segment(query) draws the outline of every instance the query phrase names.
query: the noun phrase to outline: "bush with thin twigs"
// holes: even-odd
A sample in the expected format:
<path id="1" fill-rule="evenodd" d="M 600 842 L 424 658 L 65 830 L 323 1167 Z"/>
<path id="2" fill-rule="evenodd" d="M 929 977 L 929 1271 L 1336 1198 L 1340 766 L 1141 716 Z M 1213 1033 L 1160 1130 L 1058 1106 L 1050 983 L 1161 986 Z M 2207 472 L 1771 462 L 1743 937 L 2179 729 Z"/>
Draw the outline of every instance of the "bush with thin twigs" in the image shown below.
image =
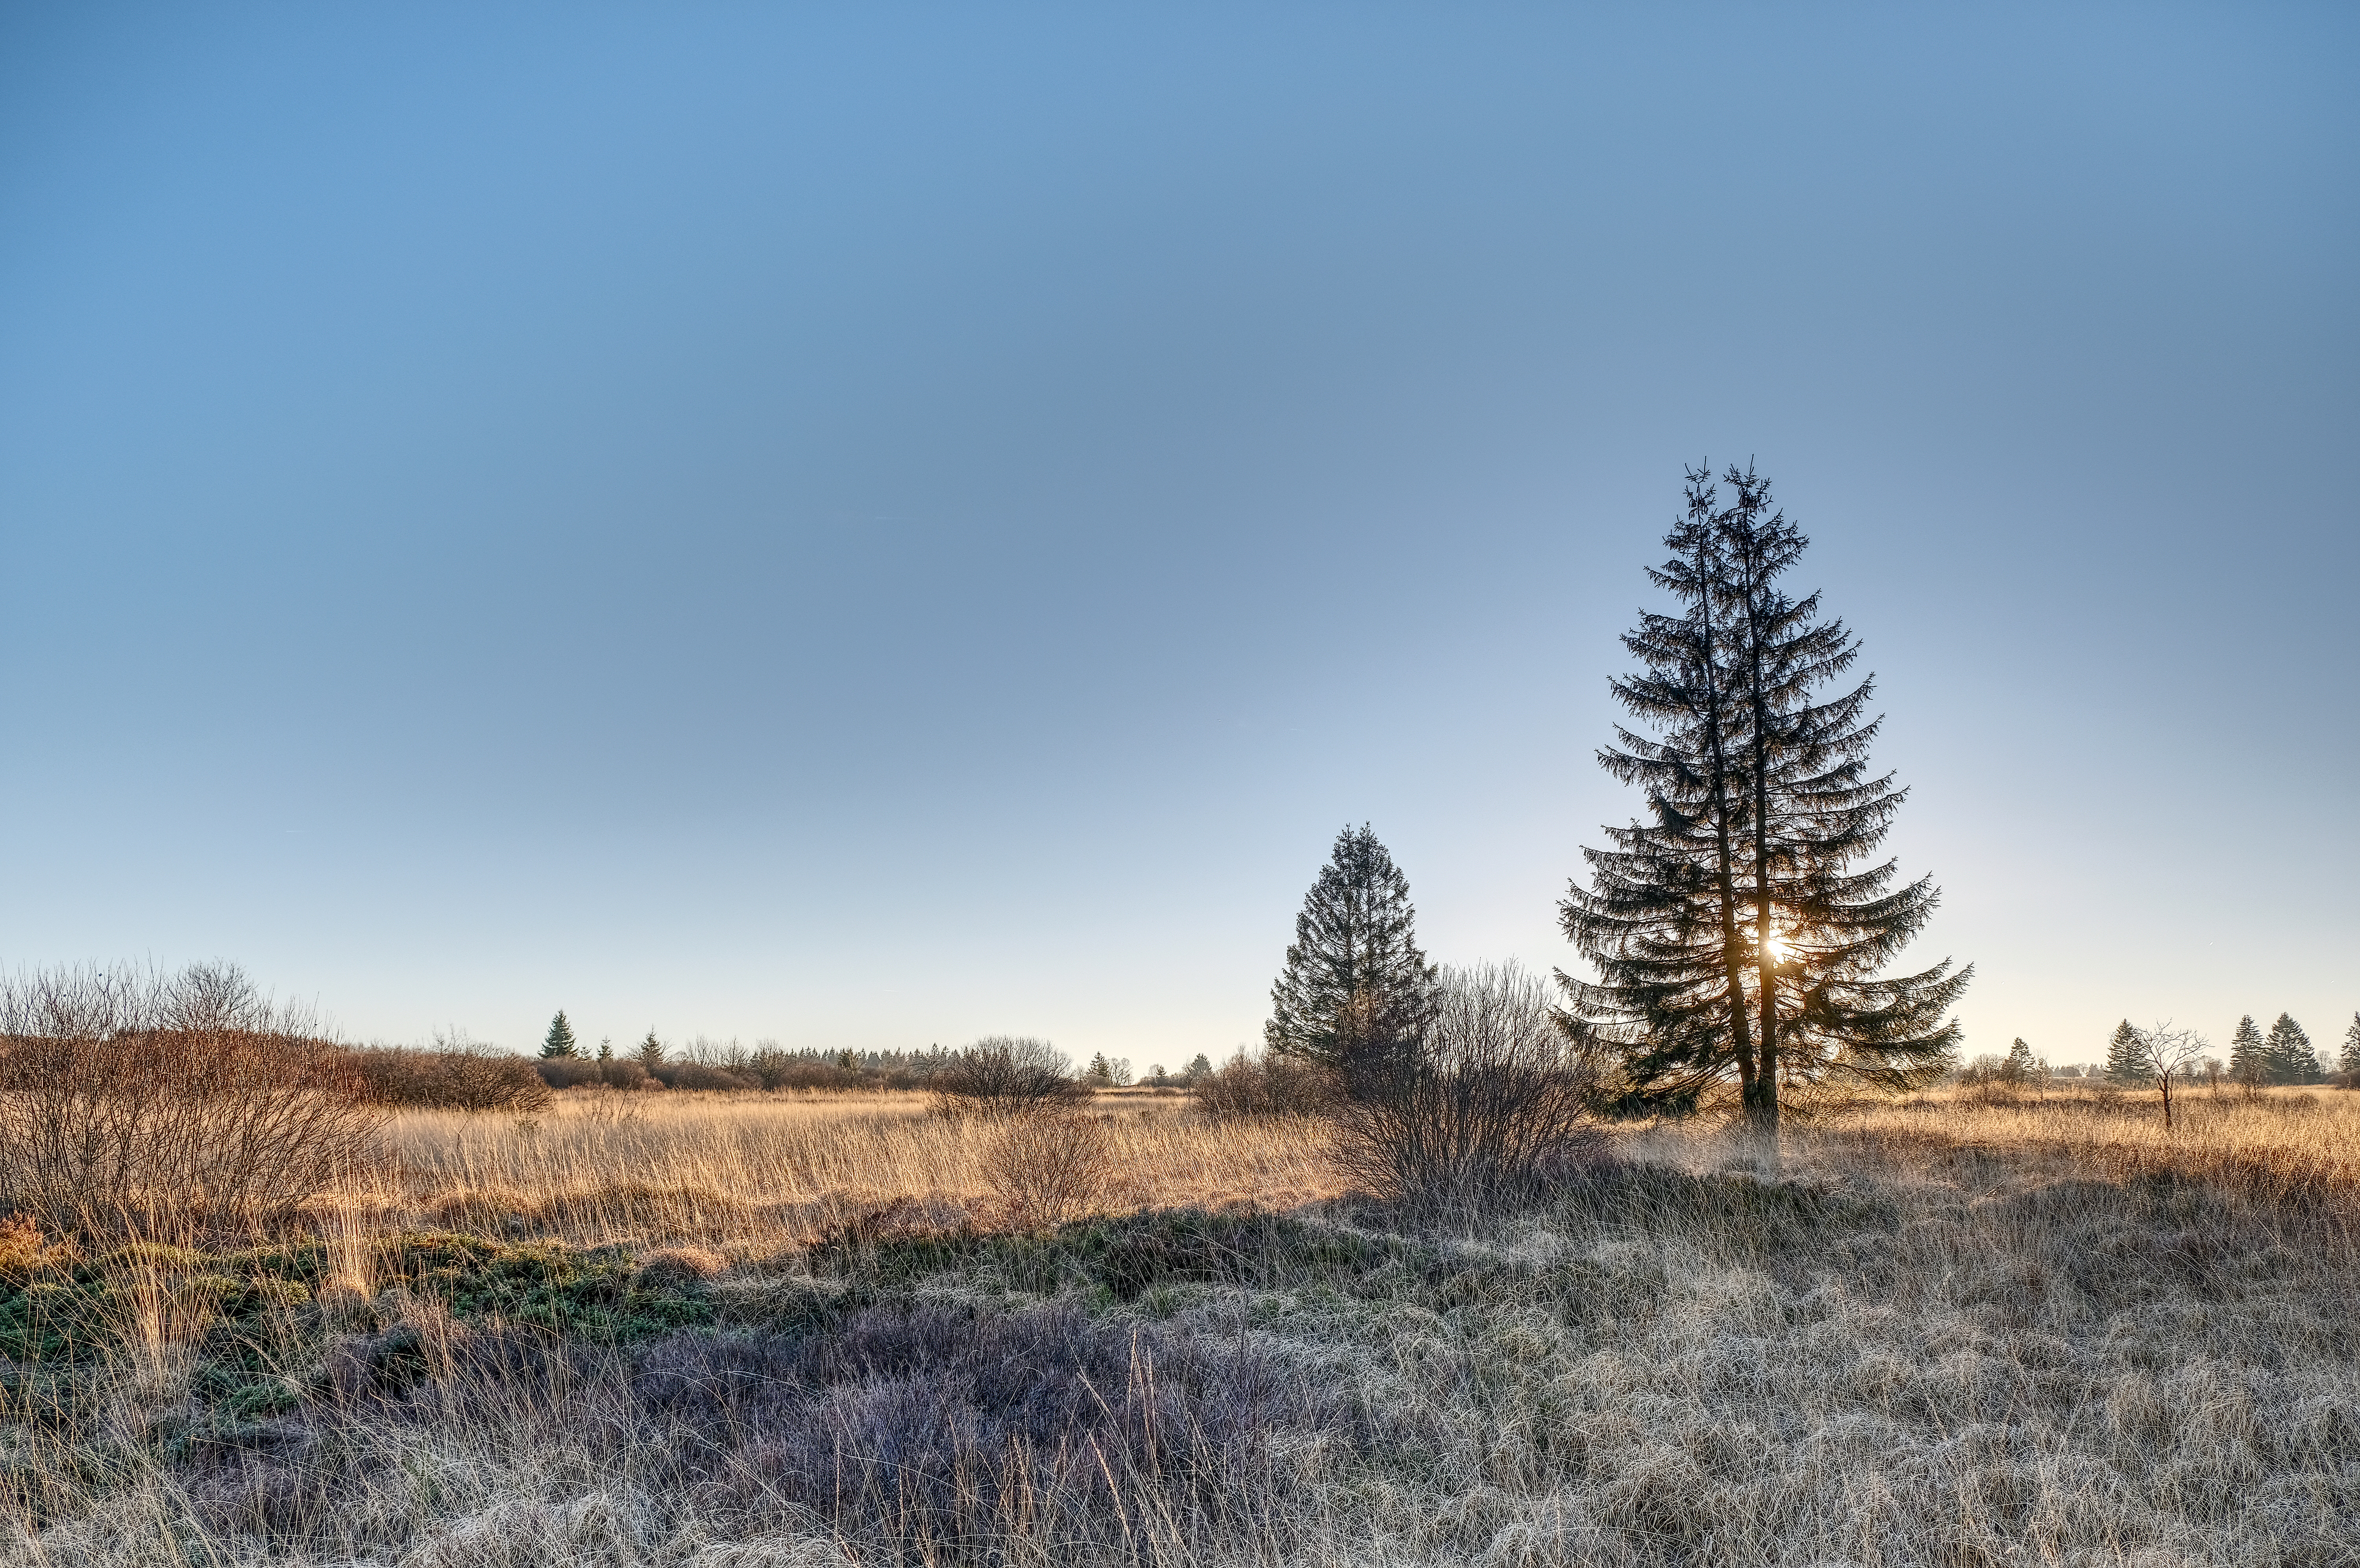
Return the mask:
<path id="1" fill-rule="evenodd" d="M 1205 1114 L 1218 1119 L 1250 1117 L 1303 1117 L 1323 1114 L 1338 1096 L 1331 1073 L 1320 1066 L 1296 1058 L 1275 1055 L 1250 1055 L 1240 1049 L 1221 1067 L 1198 1078 L 1193 1085 L 1197 1105 Z"/>
<path id="2" fill-rule="evenodd" d="M 0 1200 L 58 1228 L 81 1232 L 257 1226 L 279 1219 L 369 1160 L 384 1119 L 349 1051 L 324 1038 L 300 1010 L 274 1008 L 233 965 L 198 965 L 173 976 L 145 970 L 54 969 L 0 978 Z"/>
<path id="3" fill-rule="evenodd" d="M 1398 1068 L 1369 1081 L 1353 1098 L 1337 1104 L 1338 1162 L 1364 1185 L 1382 1196 L 1424 1204 L 1482 1205 L 1524 1202 L 1556 1186 L 1602 1154 L 1606 1142 L 1590 1116 L 1600 1076 L 1557 1021 L 1546 984 L 1513 964 L 1444 969 L 1436 992 L 1433 1019 Z"/>
<path id="4" fill-rule="evenodd" d="M 752 1076 L 691 1061 L 665 1062 L 651 1070 L 651 1076 L 669 1089 L 677 1091 L 738 1092 L 756 1090 L 760 1085 Z"/>
<path id="5" fill-rule="evenodd" d="M 1098 1117 L 1051 1106 L 1001 1118 L 991 1130 L 978 1159 L 982 1173 L 1020 1229 L 1042 1230 L 1079 1217 L 1100 1203 L 1110 1179 L 1110 1141 L 1106 1123 Z"/>
<path id="6" fill-rule="evenodd" d="M 525 1115 L 546 1109 L 551 1088 L 528 1059 L 458 1039 L 442 1040 L 434 1050 L 370 1047 L 355 1052 L 355 1062 L 370 1097 L 377 1104 L 398 1107 L 437 1108 Z"/>
<path id="7" fill-rule="evenodd" d="M 1022 1116 L 1087 1096 L 1088 1090 L 1073 1080 L 1069 1060 L 1044 1040 L 1029 1037 L 993 1036 L 983 1039 L 956 1052 L 933 1072 L 927 1083 L 936 1109 L 947 1116 Z"/>

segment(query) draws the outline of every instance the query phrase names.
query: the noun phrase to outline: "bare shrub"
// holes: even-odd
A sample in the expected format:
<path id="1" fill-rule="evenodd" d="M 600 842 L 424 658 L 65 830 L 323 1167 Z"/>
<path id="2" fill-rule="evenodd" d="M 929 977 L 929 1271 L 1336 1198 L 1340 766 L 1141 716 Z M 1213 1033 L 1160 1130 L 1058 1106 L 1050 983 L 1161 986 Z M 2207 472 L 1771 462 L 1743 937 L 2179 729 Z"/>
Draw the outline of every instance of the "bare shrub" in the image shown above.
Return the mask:
<path id="1" fill-rule="evenodd" d="M 934 1071 L 928 1081 L 937 1109 L 947 1115 L 1022 1116 L 1087 1096 L 1087 1091 L 1073 1080 L 1069 1060 L 1044 1040 L 1029 1037 L 993 1036 L 982 1039 L 956 1052 Z"/>
<path id="2" fill-rule="evenodd" d="M 734 1092 L 757 1089 L 759 1085 L 755 1079 L 726 1069 L 693 1061 L 664 1062 L 653 1070 L 652 1076 L 664 1083 L 667 1088 L 677 1091 Z"/>
<path id="3" fill-rule="evenodd" d="M 1337 1106 L 1338 1162 L 1360 1182 L 1384 1196 L 1424 1203 L 1512 1203 L 1535 1195 L 1601 1156 L 1606 1144 L 1589 1115 L 1599 1075 L 1556 1018 L 1547 985 L 1513 963 L 1444 969 L 1437 989 L 1435 1013 L 1413 1056 L 1384 1081 Z"/>
<path id="4" fill-rule="evenodd" d="M 1010 1208 L 1011 1220 L 1022 1229 L 1043 1229 L 1077 1218 L 1098 1205 L 1109 1181 L 1109 1142 L 1106 1124 L 1098 1118 L 1050 1106 L 1002 1117 L 990 1133 L 979 1160 L 988 1184 Z"/>
<path id="5" fill-rule="evenodd" d="M 1338 1094 L 1328 1071 L 1301 1059 L 1273 1055 L 1254 1057 L 1240 1050 L 1225 1065 L 1196 1079 L 1194 1088 L 1199 1108 L 1215 1118 L 1308 1116 L 1325 1112 Z"/>
<path id="6" fill-rule="evenodd" d="M 529 1114 L 546 1108 L 550 1087 L 528 1059 L 468 1040 L 462 1033 L 440 1038 L 432 1051 L 377 1046 L 355 1052 L 355 1063 L 371 1099 L 388 1106 Z"/>
<path id="7" fill-rule="evenodd" d="M 382 1118 L 351 1052 L 325 1039 L 298 1008 L 274 1008 L 233 965 L 199 965 L 172 976 L 137 969 L 40 971 L 0 979 L 0 1034 L 6 1038 L 0 1071 L 0 1198 L 57 1227 L 87 1233 L 178 1226 L 246 1227 L 282 1218 L 370 1156 Z"/>

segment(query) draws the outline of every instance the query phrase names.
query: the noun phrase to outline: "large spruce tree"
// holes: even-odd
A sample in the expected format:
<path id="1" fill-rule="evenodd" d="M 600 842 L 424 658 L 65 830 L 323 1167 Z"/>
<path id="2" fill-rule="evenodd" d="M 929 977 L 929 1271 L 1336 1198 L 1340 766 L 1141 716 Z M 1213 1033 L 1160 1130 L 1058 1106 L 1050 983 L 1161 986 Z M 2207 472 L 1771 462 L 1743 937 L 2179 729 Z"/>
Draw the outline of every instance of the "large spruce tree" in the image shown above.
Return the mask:
<path id="1" fill-rule="evenodd" d="M 2347 1076 L 2360 1078 L 2360 1011 L 2355 1011 L 2353 1020 L 2345 1034 L 2338 1064 L 2340 1072 Z M 2360 1083 L 2350 1086 L 2360 1087 Z"/>
<path id="2" fill-rule="evenodd" d="M 571 1059 L 579 1055 L 575 1036 L 562 1008 L 554 1017 L 545 1037 L 541 1054 L 543 1059 Z"/>
<path id="3" fill-rule="evenodd" d="M 1574 882 L 1559 909 L 1563 929 L 1601 975 L 1594 984 L 1557 972 L 1574 1018 L 1620 1051 L 1632 1107 L 1686 1108 L 1708 1083 L 1733 1073 L 1746 1105 L 1755 1102 L 1758 1070 L 1748 1006 L 1739 881 L 1747 790 L 1732 762 L 1743 728 L 1728 665 L 1721 583 L 1726 575 L 1716 487 L 1707 468 L 1688 472 L 1685 514 L 1665 537 L 1669 558 L 1646 574 L 1677 606 L 1673 614 L 1645 611 L 1622 640 L 1641 669 L 1610 682 L 1610 692 L 1653 736 L 1617 725 L 1616 745 L 1599 751 L 1599 762 L 1620 781 L 1645 791 L 1647 818 L 1606 829 L 1610 848 L 1584 848 L 1591 885 Z"/>
<path id="4" fill-rule="evenodd" d="M 1735 1077 L 1747 1118 L 1764 1132 L 1776 1131 L 1783 1087 L 1840 1074 L 1891 1090 L 1928 1081 L 1950 1062 L 1960 1033 L 1947 1015 L 1972 975 L 1949 963 L 1901 977 L 1879 975 L 1929 920 L 1939 895 L 1929 877 L 1897 887 L 1895 861 L 1873 861 L 1907 793 L 1865 765 L 1881 722 L 1867 713 L 1873 681 L 1830 691 L 1856 660 L 1860 645 L 1841 622 L 1823 616 L 1817 593 L 1794 598 L 1782 584 L 1808 539 L 1772 505 L 1767 480 L 1732 466 L 1721 477 L 1735 497 L 1725 506 L 1707 469 L 1688 473 L 1686 514 L 1666 537 L 1672 558 L 1648 575 L 1675 599 L 1676 614 L 1645 614 L 1623 641 L 1644 668 L 1609 689 L 1652 736 L 1621 729 L 1601 764 L 1647 792 L 1647 819 L 1608 830 L 1610 848 L 1586 851 L 1591 886 L 1573 885 L 1560 909 L 1565 931 L 1599 973 L 1595 982 L 1563 976 L 1573 1027 L 1621 1050 L 1632 1101 L 1669 1106 L 1688 1103 L 1712 1079 Z"/>
<path id="5" fill-rule="evenodd" d="M 1431 1012 L 1436 970 L 1416 945 L 1407 880 L 1368 824 L 1341 831 L 1296 920 L 1296 934 L 1272 994 L 1273 1014 L 1264 1029 L 1271 1051 L 1317 1063 L 1337 1073 L 1349 1093 L 1366 1086 L 1361 1081 L 1395 1064 L 1424 1027 Z"/>

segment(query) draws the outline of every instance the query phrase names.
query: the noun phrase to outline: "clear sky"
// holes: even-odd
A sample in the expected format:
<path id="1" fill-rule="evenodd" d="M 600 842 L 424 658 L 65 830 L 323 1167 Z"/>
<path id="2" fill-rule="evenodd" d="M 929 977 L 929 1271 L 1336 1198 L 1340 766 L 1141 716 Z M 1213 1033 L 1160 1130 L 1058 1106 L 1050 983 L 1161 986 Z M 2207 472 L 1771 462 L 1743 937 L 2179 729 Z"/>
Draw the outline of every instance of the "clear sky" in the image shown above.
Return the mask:
<path id="1" fill-rule="evenodd" d="M 418 1040 L 440 1025 L 524 1048 L 562 1005 L 583 1033 L 896 1048 L 1022 1031 L 1150 1065 L 1256 1038 L 1295 909 L 1341 824 L 1371 821 L 1406 871 L 1435 956 L 1571 963 L 1554 909 L 1583 845 L 1638 806 L 1591 761 L 1615 717 L 1605 692 L 1688 463 L 1755 458 L 1816 540 L 1800 575 L 1863 636 L 1889 722 L 1879 757 L 1914 790 L 1893 847 L 1945 890 L 1919 957 L 1972 960 L 1969 1046 L 2095 1061 L 2115 1019 L 2176 1017 L 2223 1047 L 2238 1013 L 2290 1010 L 2325 1044 L 2360 1007 L 2360 11 L 2343 5 L 1472 7 L 1256 5 L 1164 6 L 18 5 L 0 14 L 0 673 L 7 713 L 0 963 L 230 957 L 364 1037 Z"/>

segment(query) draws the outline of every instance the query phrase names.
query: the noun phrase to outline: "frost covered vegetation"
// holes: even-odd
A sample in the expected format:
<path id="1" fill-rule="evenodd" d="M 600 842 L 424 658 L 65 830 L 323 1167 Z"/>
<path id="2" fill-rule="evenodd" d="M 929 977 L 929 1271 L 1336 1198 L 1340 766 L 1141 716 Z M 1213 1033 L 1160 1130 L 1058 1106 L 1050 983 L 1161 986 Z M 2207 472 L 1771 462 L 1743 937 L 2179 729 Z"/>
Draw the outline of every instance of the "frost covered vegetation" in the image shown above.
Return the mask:
<path id="1" fill-rule="evenodd" d="M 413 1112 L 391 1124 L 387 1160 L 308 1207 L 266 1245 L 78 1242 L 18 1224 L 0 1255 L 7 1561 L 31 1563 L 2349 1563 L 2360 1556 L 2360 1255 L 2354 1251 L 2360 1094 L 2198 1093 L 2167 1139 L 2149 1097 L 2079 1091 L 2027 1095 L 1942 1093 L 1788 1128 L 1775 1162 L 1695 1124 L 1615 1128 L 1612 1150 L 1517 1208 L 1410 1211 L 1349 1196 L 1310 1121 L 1207 1116 L 1171 1098 L 1101 1095 L 1087 1113 L 1099 1162 L 1064 1224 L 1022 1225 L 1004 1169 L 1005 1126 L 926 1115 L 914 1100 L 563 1095 L 537 1123 Z"/>

